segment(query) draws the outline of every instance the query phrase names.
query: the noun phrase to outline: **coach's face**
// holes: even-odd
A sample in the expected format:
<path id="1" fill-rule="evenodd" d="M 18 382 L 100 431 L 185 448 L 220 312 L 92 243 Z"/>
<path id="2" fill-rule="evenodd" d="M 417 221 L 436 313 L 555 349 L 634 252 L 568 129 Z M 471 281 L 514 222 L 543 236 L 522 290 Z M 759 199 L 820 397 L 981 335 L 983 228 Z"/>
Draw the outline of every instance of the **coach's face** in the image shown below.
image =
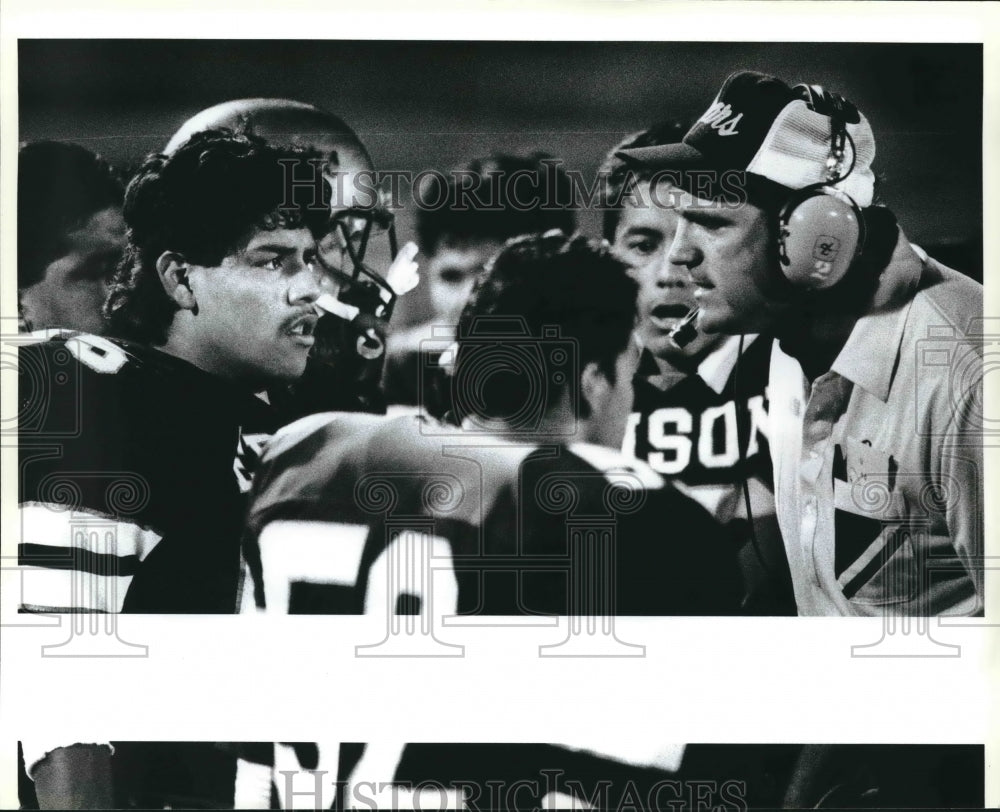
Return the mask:
<path id="1" fill-rule="evenodd" d="M 649 183 L 640 183 L 624 202 L 614 237 L 614 248 L 617 256 L 629 266 L 630 273 L 639 285 L 637 301 L 637 331 L 641 344 L 655 356 L 668 361 L 679 361 L 686 358 L 698 361 L 721 341 L 722 336 L 699 331 L 694 339 L 683 348 L 678 347 L 670 338 L 671 331 L 697 304 L 695 297 L 695 286 L 687 267 L 670 260 L 669 253 L 674 240 L 680 215 L 672 203 L 671 186 L 665 183 L 657 184 L 654 189 Z"/>
<path id="2" fill-rule="evenodd" d="M 204 362 L 200 365 L 224 377 L 255 385 L 294 381 L 304 373 L 307 355 L 314 342 L 313 332 L 318 317 L 314 304 L 322 290 L 322 277 L 316 262 L 316 242 L 307 228 L 256 230 L 243 246 L 225 258 L 218 267 L 191 266 L 189 274 L 190 289 L 196 306 L 194 321 L 200 346 L 198 352 Z"/>
<path id="3" fill-rule="evenodd" d="M 774 262 L 773 232 L 767 213 L 748 202 L 735 206 L 699 198 L 671 186 L 678 216 L 676 230 L 667 255 L 668 262 L 690 272 L 695 285 L 694 298 L 700 309 L 698 328 L 704 332 L 735 334 L 760 332 L 772 327 L 784 308 L 768 299 L 761 290 Z"/>

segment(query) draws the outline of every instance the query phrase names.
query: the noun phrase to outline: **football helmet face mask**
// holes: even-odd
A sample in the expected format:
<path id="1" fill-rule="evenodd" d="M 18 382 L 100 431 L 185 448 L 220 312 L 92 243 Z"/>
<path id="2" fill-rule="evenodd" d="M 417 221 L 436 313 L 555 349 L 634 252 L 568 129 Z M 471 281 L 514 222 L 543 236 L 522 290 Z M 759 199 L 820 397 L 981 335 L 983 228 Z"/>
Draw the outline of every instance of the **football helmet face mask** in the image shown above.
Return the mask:
<path id="1" fill-rule="evenodd" d="M 318 254 L 320 262 L 336 290 L 337 299 L 354 306 L 382 321 L 387 321 L 391 318 L 398 296 L 383 274 L 372 266 L 388 267 L 397 256 L 398 248 L 393 213 L 383 206 L 371 208 L 348 208 L 333 214 L 329 231 L 318 242 Z"/>

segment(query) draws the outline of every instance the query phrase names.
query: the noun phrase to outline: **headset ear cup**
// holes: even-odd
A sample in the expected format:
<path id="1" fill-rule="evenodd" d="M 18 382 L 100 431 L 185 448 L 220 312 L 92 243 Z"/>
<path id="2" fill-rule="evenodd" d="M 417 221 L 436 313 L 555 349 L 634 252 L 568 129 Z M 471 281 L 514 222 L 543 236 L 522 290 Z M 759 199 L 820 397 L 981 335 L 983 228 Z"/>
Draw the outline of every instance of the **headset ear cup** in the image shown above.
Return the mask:
<path id="1" fill-rule="evenodd" d="M 830 186 L 817 186 L 804 189 L 792 196 L 779 215 L 779 264 L 782 275 L 793 288 L 801 291 L 826 290 L 837 284 L 847 273 L 863 247 L 863 223 L 860 210 L 849 196 Z"/>

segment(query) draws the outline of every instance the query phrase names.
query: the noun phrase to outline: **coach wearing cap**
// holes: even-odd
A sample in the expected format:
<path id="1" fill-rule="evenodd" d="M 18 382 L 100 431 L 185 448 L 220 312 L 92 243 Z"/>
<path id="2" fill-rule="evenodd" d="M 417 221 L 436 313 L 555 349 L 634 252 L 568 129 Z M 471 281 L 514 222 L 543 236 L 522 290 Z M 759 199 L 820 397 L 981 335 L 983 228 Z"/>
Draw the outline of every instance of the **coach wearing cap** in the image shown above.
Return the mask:
<path id="1" fill-rule="evenodd" d="M 773 331 L 778 337 L 770 363 L 770 445 L 774 466 L 776 505 L 800 615 L 975 615 L 983 612 L 982 354 L 983 286 L 933 260 L 904 237 L 890 211 L 874 202 L 874 138 L 867 119 L 847 101 L 816 86 L 791 87 L 774 77 L 744 71 L 730 76 L 706 112 L 677 144 L 622 150 L 622 159 L 661 171 L 671 194 L 659 202 L 677 213 L 677 225 L 668 260 L 689 270 L 696 284 L 700 330 L 733 334 Z"/>

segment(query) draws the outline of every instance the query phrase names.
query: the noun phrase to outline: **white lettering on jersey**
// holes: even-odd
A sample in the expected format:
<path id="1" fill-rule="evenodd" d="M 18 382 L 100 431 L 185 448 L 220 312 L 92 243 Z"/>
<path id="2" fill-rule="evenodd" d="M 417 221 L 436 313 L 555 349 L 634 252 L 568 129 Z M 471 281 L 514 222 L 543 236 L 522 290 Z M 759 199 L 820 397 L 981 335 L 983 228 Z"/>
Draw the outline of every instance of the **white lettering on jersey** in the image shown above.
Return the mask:
<path id="1" fill-rule="evenodd" d="M 662 474 L 670 475 L 679 473 L 687 468 L 691 458 L 692 442 L 686 435 L 691 433 L 693 426 L 692 415 L 688 410 L 680 407 L 659 408 L 650 414 L 648 425 L 648 441 L 657 451 L 650 454 L 648 462 L 653 469 Z M 670 458 L 664 452 L 671 451 Z"/>
<path id="2" fill-rule="evenodd" d="M 361 580 L 362 559 L 370 531 L 367 525 L 320 521 L 278 520 L 266 525 L 258 538 L 266 608 L 270 612 L 287 615 L 292 582 L 356 587 Z M 402 529 L 393 533 L 392 537 L 371 565 L 364 602 L 364 614 L 393 617 L 400 595 L 411 595 L 420 601 L 420 621 L 426 635 L 430 633 L 433 619 L 457 613 L 458 585 L 454 569 L 451 545 L 447 539 L 419 530 Z"/>
<path id="3" fill-rule="evenodd" d="M 720 406 L 710 407 L 703 412 L 701 417 L 698 452 L 700 461 L 707 468 L 720 468 L 731 467 L 738 461 L 739 455 L 736 430 L 736 406 L 734 401 L 730 401 Z M 715 423 L 720 419 L 725 420 L 723 433 L 724 449 L 716 454 L 714 447 L 714 433 Z"/>
<path id="4" fill-rule="evenodd" d="M 759 452 L 760 448 L 757 435 L 762 434 L 765 439 L 769 439 L 769 430 L 768 413 L 764 405 L 764 395 L 757 395 L 748 399 L 747 405 L 751 420 L 748 444 L 746 452 L 747 457 L 753 456 Z"/>
<path id="5" fill-rule="evenodd" d="M 654 410 L 649 415 L 646 427 L 648 445 L 654 450 L 649 452 L 647 462 L 654 470 L 663 475 L 676 475 L 686 470 L 692 462 L 692 452 L 696 450 L 698 462 L 705 468 L 718 468 L 731 467 L 739 462 L 735 400 L 724 404 L 707 408 L 698 418 L 697 449 L 692 438 L 696 420 L 690 410 L 682 407 L 666 407 Z M 744 460 L 760 452 L 760 438 L 769 439 L 768 413 L 765 404 L 766 394 L 750 397 L 747 401 L 747 410 L 750 416 L 749 434 L 744 451 Z M 637 445 L 637 435 L 642 421 L 641 414 L 633 412 L 629 417 L 623 448 L 635 452 Z M 717 424 L 721 419 L 724 448 L 716 450 L 714 441 Z"/>
<path id="6" fill-rule="evenodd" d="M 354 586 L 359 578 L 362 556 L 369 530 L 367 526 L 317 521 L 287 521 L 272 521 L 261 530 L 258 542 L 260 551 L 265 601 L 268 610 L 287 615 L 291 582 L 300 582 Z"/>
<path id="7" fill-rule="evenodd" d="M 632 458 L 636 458 L 636 433 L 642 416 L 638 412 L 629 413 L 626 423 L 625 431 L 623 439 L 622 452 L 626 457 Z"/>
<path id="8" fill-rule="evenodd" d="M 422 630 L 424 634 L 432 633 L 432 618 L 456 614 L 458 605 L 458 585 L 453 566 L 451 544 L 445 538 L 417 530 L 402 530 L 393 535 L 392 539 L 372 564 L 365 601 L 365 614 L 380 614 L 380 608 L 388 616 L 393 617 L 398 598 L 404 594 L 413 596 L 420 600 Z"/>

